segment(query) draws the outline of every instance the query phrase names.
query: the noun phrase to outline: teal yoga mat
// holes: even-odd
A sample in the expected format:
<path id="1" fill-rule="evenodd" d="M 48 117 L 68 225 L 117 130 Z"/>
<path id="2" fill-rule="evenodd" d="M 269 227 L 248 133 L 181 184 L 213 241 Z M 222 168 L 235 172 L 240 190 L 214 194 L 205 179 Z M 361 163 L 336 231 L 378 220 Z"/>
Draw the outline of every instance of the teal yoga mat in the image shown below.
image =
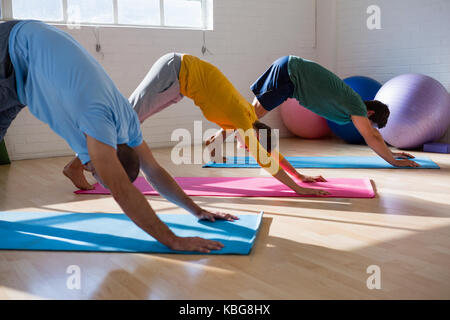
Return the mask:
<path id="1" fill-rule="evenodd" d="M 172 253 L 199 254 L 192 252 L 183 252 L 171 250 L 154 239 L 139 228 L 124 214 L 98 213 L 71 213 L 49 212 L 0 212 L 0 249 L 7 250 L 79 251 L 128 252 L 153 253 Z M 178 236 L 185 237 L 197 236 L 222 242 L 225 246 L 220 250 L 211 252 L 211 254 L 235 254 L 246 255 L 250 253 L 262 220 L 263 212 L 259 214 L 240 215 L 239 220 L 232 222 L 219 220 L 215 222 L 200 221 L 192 215 L 186 214 L 158 214 L 159 218 Z"/>
<path id="2" fill-rule="evenodd" d="M 419 157 L 412 159 L 422 166 L 418 168 L 404 167 L 394 167 L 379 157 L 370 157 L 354 156 L 350 157 L 346 156 L 336 156 L 334 157 L 284 157 L 296 168 L 353 168 L 396 169 L 439 169 L 439 166 L 430 159 L 425 157 Z M 260 167 L 252 157 L 227 157 L 226 163 L 217 163 L 209 162 L 202 167 L 211 168 L 258 168 Z"/>

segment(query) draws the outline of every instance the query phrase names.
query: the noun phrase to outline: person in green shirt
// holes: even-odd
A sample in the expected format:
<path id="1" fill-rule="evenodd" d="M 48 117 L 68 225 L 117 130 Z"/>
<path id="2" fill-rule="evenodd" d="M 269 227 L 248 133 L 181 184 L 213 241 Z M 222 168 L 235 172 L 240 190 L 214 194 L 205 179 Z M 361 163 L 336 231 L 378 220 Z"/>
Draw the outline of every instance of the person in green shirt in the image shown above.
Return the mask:
<path id="1" fill-rule="evenodd" d="M 403 152 L 399 153 L 391 152 L 378 130 L 386 125 L 390 113 L 388 106 L 379 101 L 373 100 L 364 102 L 357 93 L 336 75 L 322 66 L 312 61 L 295 56 L 285 56 L 276 60 L 258 79 L 251 87 L 255 97 L 253 104 L 257 117 L 261 118 L 280 105 L 289 98 L 295 98 L 302 106 L 327 119 L 340 124 L 353 123 L 368 144 L 379 156 L 392 165 L 398 167 L 417 167 L 420 165 L 409 159 L 414 157 L 410 154 Z M 210 144 L 220 134 L 224 135 L 224 132 L 220 131 L 208 140 Z"/>

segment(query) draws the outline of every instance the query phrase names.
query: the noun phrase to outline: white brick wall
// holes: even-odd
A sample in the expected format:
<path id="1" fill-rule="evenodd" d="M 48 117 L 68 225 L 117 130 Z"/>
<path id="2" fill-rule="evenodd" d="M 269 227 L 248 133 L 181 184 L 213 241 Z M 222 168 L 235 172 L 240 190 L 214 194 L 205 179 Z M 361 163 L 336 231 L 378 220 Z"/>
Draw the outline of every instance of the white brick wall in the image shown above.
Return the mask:
<path id="1" fill-rule="evenodd" d="M 249 89 L 250 84 L 277 58 L 284 55 L 293 54 L 312 59 L 316 58 L 315 39 L 315 0 L 214 0 L 214 31 L 206 31 L 206 44 L 213 55 L 207 55 L 202 58 L 218 66 L 241 93 L 251 102 L 253 97 Z M 172 51 L 185 52 L 202 57 L 201 52 L 203 37 L 202 31 L 185 30 L 118 28 L 100 28 L 99 31 L 103 54 L 95 53 L 95 43 L 94 28 L 87 27 L 77 30 L 70 30 L 60 27 L 70 33 L 99 60 L 124 95 L 128 97 L 139 83 L 153 63 L 162 55 Z M 47 126 L 36 119 L 25 108 L 12 124 L 5 138 L 9 154 L 12 159 L 24 159 L 73 154 L 65 141 L 52 132 Z M 177 128 L 192 129 L 194 120 L 204 120 L 198 108 L 188 99 L 183 99 L 180 103 L 165 110 L 146 121 L 143 127 L 144 137 L 151 146 L 156 147 L 171 145 L 170 136 L 173 130 Z M 280 128 L 282 136 L 288 135 L 276 111 L 264 120 L 274 127 Z M 202 126 L 206 129 L 215 126 L 205 120 Z"/>
<path id="2" fill-rule="evenodd" d="M 337 48 L 337 72 L 342 78 L 354 75 L 364 75 L 369 76 L 383 83 L 396 76 L 405 73 L 422 73 L 432 77 L 439 81 L 450 91 L 450 0 L 337 0 L 337 26 L 336 30 Z M 381 10 L 381 30 L 368 30 L 366 23 L 368 16 L 366 10 L 369 5 L 378 5 Z M 442 141 L 450 142 L 450 134 L 448 130 Z"/>
<path id="3" fill-rule="evenodd" d="M 202 58 L 218 66 L 234 85 L 250 102 L 253 98 L 249 86 L 273 60 L 283 55 L 293 54 L 316 60 L 343 77 L 359 74 L 370 76 L 383 83 L 397 75 L 409 72 L 423 73 L 438 79 L 449 91 L 450 85 L 450 21 L 450 0 L 317 0 L 317 31 L 315 19 L 315 0 L 214 0 L 214 31 L 206 31 L 206 44 L 213 55 L 207 55 Z M 129 96 L 156 59 L 170 51 L 186 52 L 201 57 L 202 31 L 185 30 L 118 28 L 99 28 L 100 38 L 103 50 L 102 55 L 95 52 L 94 28 L 86 27 L 79 30 L 70 30 L 60 27 L 70 33 L 97 58 L 125 96 Z M 11 159 L 22 159 L 73 154 L 67 144 L 25 109 L 13 123 L 5 138 Z M 192 129 L 194 120 L 203 120 L 204 130 L 215 126 L 203 118 L 198 108 L 187 98 L 147 120 L 143 126 L 144 138 L 154 147 L 171 145 L 170 136 L 175 128 Z M 367 7 L 374 4 L 381 8 L 381 30 L 367 30 Z M 270 125 L 280 128 L 282 136 L 290 135 L 282 124 L 278 112 L 274 111 L 265 120 Z M 450 143 L 450 132 L 442 140 Z"/>

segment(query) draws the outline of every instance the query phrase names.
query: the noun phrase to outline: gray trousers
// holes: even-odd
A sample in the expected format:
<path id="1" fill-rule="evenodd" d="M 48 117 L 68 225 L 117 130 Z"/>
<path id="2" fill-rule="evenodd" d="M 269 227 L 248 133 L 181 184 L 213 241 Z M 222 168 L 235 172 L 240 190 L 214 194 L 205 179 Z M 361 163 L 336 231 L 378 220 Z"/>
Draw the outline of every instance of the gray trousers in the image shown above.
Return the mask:
<path id="1" fill-rule="evenodd" d="M 170 53 L 163 56 L 157 60 L 143 80 L 131 95 L 129 101 L 134 109 L 137 113 L 141 123 L 149 117 L 171 105 L 180 101 L 183 97 L 180 92 L 179 75 L 181 64 L 181 55 L 177 53 Z"/>

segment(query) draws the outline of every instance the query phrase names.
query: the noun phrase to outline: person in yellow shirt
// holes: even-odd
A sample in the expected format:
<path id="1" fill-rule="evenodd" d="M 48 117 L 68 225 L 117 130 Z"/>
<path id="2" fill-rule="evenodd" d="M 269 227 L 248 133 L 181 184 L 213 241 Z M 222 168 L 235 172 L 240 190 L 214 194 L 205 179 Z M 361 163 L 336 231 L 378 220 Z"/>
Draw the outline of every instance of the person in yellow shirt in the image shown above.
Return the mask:
<path id="1" fill-rule="evenodd" d="M 278 180 L 290 188 L 298 194 L 321 195 L 327 195 L 326 191 L 317 189 L 305 188 L 299 185 L 296 181 L 309 182 L 320 182 L 327 181 L 322 177 L 308 177 L 297 172 L 293 167 L 274 147 L 270 134 L 271 128 L 259 122 L 253 107 L 235 88 L 219 69 L 213 65 L 192 55 L 175 53 L 169 53 L 160 58 L 152 67 L 144 79 L 128 99 L 136 112 L 141 123 L 154 114 L 179 101 L 185 96 L 191 98 L 201 110 L 206 119 L 215 123 L 223 129 L 217 134 L 225 136 L 234 130 L 249 152 L 256 160 L 258 164 Z M 64 168 L 64 174 L 78 187 L 82 189 L 93 189 L 84 177 L 82 164 L 75 158 Z M 264 130 L 267 135 L 268 139 L 259 139 Z M 207 141 L 207 145 L 218 137 L 217 136 Z M 269 143 L 260 143 L 264 141 Z"/>

